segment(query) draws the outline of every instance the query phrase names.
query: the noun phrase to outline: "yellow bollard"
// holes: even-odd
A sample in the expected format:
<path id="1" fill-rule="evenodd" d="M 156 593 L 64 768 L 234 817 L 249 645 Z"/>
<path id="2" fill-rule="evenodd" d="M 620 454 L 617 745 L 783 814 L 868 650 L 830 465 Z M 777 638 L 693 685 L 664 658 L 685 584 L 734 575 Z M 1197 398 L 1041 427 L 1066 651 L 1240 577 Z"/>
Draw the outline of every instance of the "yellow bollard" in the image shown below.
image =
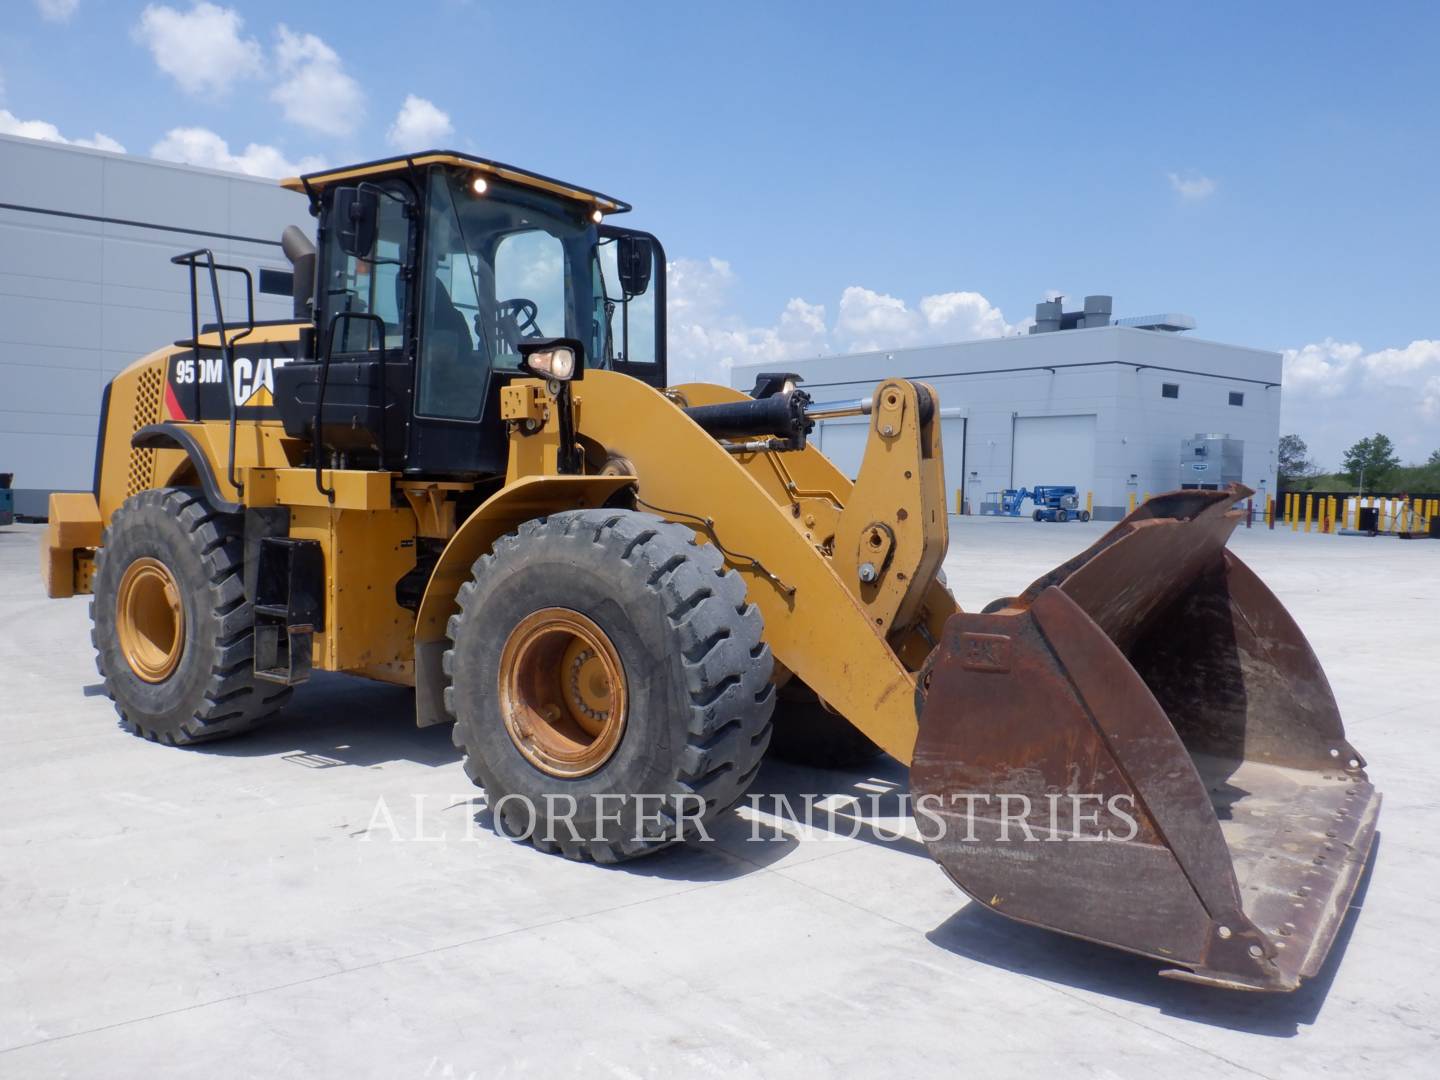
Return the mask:
<path id="1" fill-rule="evenodd" d="M 1087 515 L 1093 515 L 1093 491 L 1087 491 L 1085 508 Z"/>
<path id="2" fill-rule="evenodd" d="M 1338 516 L 1341 509 L 1340 502 L 1337 498 L 1332 496 L 1330 499 L 1330 527 L 1329 531 L 1333 534 L 1340 528 Z"/>
<path id="3" fill-rule="evenodd" d="M 1265 526 L 1273 528 L 1274 524 L 1275 498 L 1267 493 L 1265 507 Z"/>
<path id="4" fill-rule="evenodd" d="M 1133 513 L 1136 507 L 1136 494 L 1132 490 L 1128 495 L 1128 512 Z"/>
<path id="5" fill-rule="evenodd" d="M 1292 531 L 1298 531 L 1300 519 L 1299 508 L 1300 495 L 1296 492 L 1292 497 L 1292 501 L 1291 505 L 1287 510 L 1287 520 L 1290 524 Z"/>
<path id="6" fill-rule="evenodd" d="M 1282 516 L 1282 521 L 1286 524 L 1290 523 L 1291 515 L 1291 504 L 1292 494 L 1287 492 L 1284 496 Z"/>
<path id="7" fill-rule="evenodd" d="M 1304 512 L 1304 531 L 1309 534 L 1312 530 L 1312 523 L 1314 504 L 1314 496 L 1310 494 L 1305 495 Z"/>
<path id="8" fill-rule="evenodd" d="M 1379 532 L 1387 532 L 1389 527 L 1389 499 L 1380 500 Z"/>

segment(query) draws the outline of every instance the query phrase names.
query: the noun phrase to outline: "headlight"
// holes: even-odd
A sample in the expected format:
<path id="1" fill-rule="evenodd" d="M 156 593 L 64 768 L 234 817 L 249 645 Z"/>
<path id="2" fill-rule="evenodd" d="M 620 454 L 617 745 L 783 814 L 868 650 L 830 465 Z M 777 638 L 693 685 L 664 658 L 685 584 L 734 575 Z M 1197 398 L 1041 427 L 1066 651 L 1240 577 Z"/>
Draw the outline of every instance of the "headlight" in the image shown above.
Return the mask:
<path id="1" fill-rule="evenodd" d="M 541 377 L 564 381 L 568 381 L 573 378 L 576 368 L 576 356 L 574 350 L 567 346 L 558 346 L 529 353 L 525 358 L 525 365 L 530 372 Z"/>
<path id="2" fill-rule="evenodd" d="M 521 366 L 527 373 L 559 383 L 582 379 L 584 370 L 584 346 L 574 338 L 555 337 L 522 339 L 517 346 L 522 357 Z"/>

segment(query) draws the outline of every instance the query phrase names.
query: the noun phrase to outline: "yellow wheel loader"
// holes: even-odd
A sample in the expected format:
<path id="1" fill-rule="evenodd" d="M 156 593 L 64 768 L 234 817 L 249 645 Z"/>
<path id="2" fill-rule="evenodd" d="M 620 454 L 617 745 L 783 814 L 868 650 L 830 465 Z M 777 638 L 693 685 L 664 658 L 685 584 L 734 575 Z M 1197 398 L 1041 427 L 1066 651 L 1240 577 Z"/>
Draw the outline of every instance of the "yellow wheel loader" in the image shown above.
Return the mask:
<path id="1" fill-rule="evenodd" d="M 628 205 L 603 194 L 490 160 L 438 150 L 286 180 L 308 203 L 317 233 L 287 228 L 282 244 L 294 267 L 293 318 L 257 323 L 249 274 L 201 250 L 176 256 L 192 292 L 189 335 L 122 371 L 105 391 L 93 492 L 52 496 L 42 567 L 50 596 L 90 593 L 97 663 L 126 730 L 179 747 L 240 733 L 270 718 L 315 668 L 414 686 L 418 724 L 451 723 L 470 778 L 484 787 L 498 829 L 569 857 L 619 862 L 693 836 L 744 796 L 773 738 L 789 752 L 835 763 L 884 751 L 910 766 L 916 828 L 959 888 L 996 913 L 1162 960 L 1167 975 L 1234 989 L 1292 990 L 1324 961 L 1370 851 L 1379 804 L 1307 640 L 1267 588 L 1225 547 L 1245 491 L 1173 493 L 1148 501 L 1082 554 L 980 613 L 961 612 L 938 574 L 948 541 L 938 399 L 929 386 L 891 377 L 861 401 L 818 403 L 785 371 L 761 377 L 751 393 L 666 379 L 665 254 L 655 237 L 611 223 Z M 863 465 L 852 482 L 807 440 L 817 419 L 868 417 Z"/>

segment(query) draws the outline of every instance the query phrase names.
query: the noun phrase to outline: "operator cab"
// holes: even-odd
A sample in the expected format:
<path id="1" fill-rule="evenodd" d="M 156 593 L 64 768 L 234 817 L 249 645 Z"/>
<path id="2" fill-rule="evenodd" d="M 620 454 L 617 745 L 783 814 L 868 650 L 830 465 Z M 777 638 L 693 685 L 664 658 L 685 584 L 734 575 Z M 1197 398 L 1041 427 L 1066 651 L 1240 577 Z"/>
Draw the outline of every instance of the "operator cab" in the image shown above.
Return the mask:
<path id="1" fill-rule="evenodd" d="M 631 209 L 617 199 L 499 163 L 450 152 L 431 152 L 287 179 L 283 185 L 307 194 L 319 223 L 313 295 L 297 287 L 297 315 L 310 315 L 316 328 L 314 361 L 291 363 L 276 374 L 276 397 L 287 434 L 312 440 L 324 464 L 391 469 L 415 476 L 481 477 L 502 474 L 506 468 L 507 436 L 498 412 L 501 387 L 524 373 L 520 346 L 557 337 L 579 343 L 583 366 L 620 371 L 658 388 L 666 386 L 664 252 L 653 235 L 605 224 L 605 217 Z"/>

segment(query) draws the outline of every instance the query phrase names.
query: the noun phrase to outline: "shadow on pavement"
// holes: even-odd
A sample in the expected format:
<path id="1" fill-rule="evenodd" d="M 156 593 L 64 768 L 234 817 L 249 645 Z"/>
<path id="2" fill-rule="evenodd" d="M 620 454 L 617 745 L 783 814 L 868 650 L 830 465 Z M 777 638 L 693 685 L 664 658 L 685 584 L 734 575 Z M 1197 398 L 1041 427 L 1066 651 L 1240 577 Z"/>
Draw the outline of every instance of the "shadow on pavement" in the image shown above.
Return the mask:
<path id="1" fill-rule="evenodd" d="M 1361 911 L 1380 850 L 1380 837 L 1377 833 L 1371 857 L 1326 962 L 1318 974 L 1290 994 L 1254 993 L 1216 989 L 1158 977 L 1165 964 L 1007 919 L 972 901 L 927 936 L 932 942 L 960 956 L 1045 981 L 1152 1008 L 1170 1016 L 1212 1026 L 1279 1038 L 1295 1037 L 1300 1026 L 1313 1024 L 1323 1007 Z"/>
<path id="2" fill-rule="evenodd" d="M 242 737 L 204 744 L 193 751 L 231 757 L 280 757 L 300 767 L 325 768 L 344 766 L 372 767 L 403 760 L 430 767 L 460 764 L 460 752 L 452 745 L 450 724 L 419 728 L 415 725 L 414 690 L 336 673 L 317 672 L 296 690 L 289 704 L 269 723 Z"/>

